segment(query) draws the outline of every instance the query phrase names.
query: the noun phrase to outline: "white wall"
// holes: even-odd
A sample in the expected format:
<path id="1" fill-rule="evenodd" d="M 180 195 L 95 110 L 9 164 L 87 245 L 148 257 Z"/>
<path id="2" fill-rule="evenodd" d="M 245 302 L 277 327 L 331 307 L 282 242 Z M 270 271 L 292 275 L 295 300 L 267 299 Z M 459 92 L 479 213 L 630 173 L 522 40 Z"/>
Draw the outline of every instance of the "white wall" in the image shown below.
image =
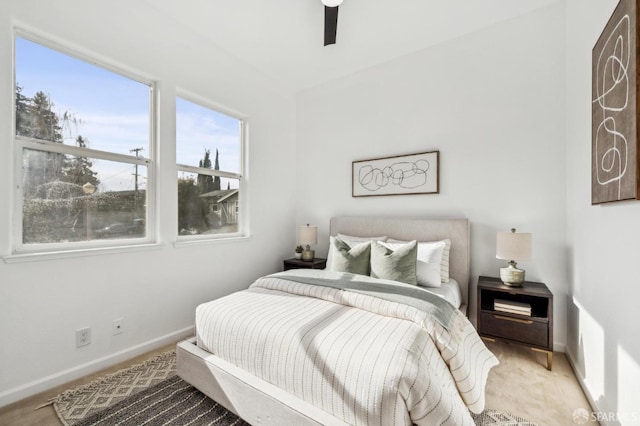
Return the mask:
<path id="1" fill-rule="evenodd" d="M 567 239 L 571 249 L 568 256 L 570 279 L 568 310 L 567 352 L 575 364 L 579 376 L 600 411 L 610 419 L 604 424 L 640 424 L 640 323 L 636 316 L 640 298 L 639 278 L 636 269 L 640 255 L 640 203 L 636 201 L 614 203 L 607 205 L 591 206 L 591 59 L 592 49 L 617 4 L 617 0 L 568 0 L 567 5 L 567 103 L 566 107 L 567 157 Z"/>
<path id="2" fill-rule="evenodd" d="M 12 51 L 13 25 L 31 29 L 80 51 L 159 81 L 162 107 L 160 136 L 159 191 L 160 211 L 159 235 L 162 245 L 157 249 L 106 255 L 8 264 L 0 263 L 0 406 L 120 359 L 143 351 L 190 332 L 196 304 L 247 287 L 257 276 L 281 269 L 281 259 L 290 255 L 294 234 L 294 194 L 289 183 L 293 174 L 295 103 L 294 97 L 214 45 L 164 18 L 146 3 L 123 0 L 96 2 L 69 0 L 62 2 L 44 2 L 36 0 L 4 0 L 0 8 L 0 93 L 0 199 L 0 257 L 10 254 L 12 182 L 12 125 Z M 173 109 L 176 87 L 182 87 L 205 98 L 247 115 L 250 128 L 249 175 L 251 238 L 191 247 L 173 247 L 177 220 L 174 204 L 177 198 Z M 92 344 L 79 349 L 75 347 L 75 329 L 86 326 L 92 327 Z M 112 319 L 125 317 L 125 333 L 111 336 Z"/>
<path id="3" fill-rule="evenodd" d="M 562 350 L 565 343 L 566 296 L 567 292 L 565 235 L 564 62 L 564 5 L 557 3 L 549 7 L 524 16 L 306 91 L 298 96 L 298 223 L 317 223 L 323 235 L 318 254 L 327 253 L 328 220 L 332 215 L 440 216 L 462 216 L 470 219 L 472 239 L 471 258 L 472 287 L 471 318 L 475 318 L 475 286 L 478 274 L 496 276 L 504 262 L 495 259 L 495 232 L 513 227 L 533 233 L 533 259 L 518 264 L 526 270 L 526 279 L 544 281 L 554 293 L 555 345 Z M 351 161 L 418 152 L 440 150 L 440 195 L 351 198 Z"/>

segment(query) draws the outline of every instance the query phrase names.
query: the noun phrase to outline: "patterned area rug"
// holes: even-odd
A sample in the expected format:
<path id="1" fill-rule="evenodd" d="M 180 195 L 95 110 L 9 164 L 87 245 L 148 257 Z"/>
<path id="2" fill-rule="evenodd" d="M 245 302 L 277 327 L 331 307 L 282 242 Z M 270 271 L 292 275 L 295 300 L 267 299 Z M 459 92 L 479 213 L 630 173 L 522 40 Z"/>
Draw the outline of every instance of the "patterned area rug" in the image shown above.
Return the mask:
<path id="1" fill-rule="evenodd" d="M 525 419 L 506 412 L 502 412 L 491 409 L 485 409 L 481 414 L 477 415 L 472 413 L 472 417 L 476 425 L 489 426 L 536 426 L 536 424 Z"/>
<path id="2" fill-rule="evenodd" d="M 175 351 L 171 350 L 138 364 L 98 379 L 86 385 L 82 385 L 62 393 L 50 400 L 63 425 L 71 426 L 92 414 L 112 406 L 117 403 L 166 379 L 176 375 L 176 358 Z"/>
<path id="3" fill-rule="evenodd" d="M 66 391 L 52 399 L 55 410 L 63 424 L 70 426 L 111 426 L 115 425 L 128 426 L 148 424 L 153 425 L 192 425 L 247 426 L 246 422 L 224 408 L 175 375 L 175 351 L 169 351 L 142 363 L 99 379 L 91 383 Z M 536 426 L 535 424 L 517 416 L 491 409 L 487 409 L 479 415 L 472 415 L 476 426 Z"/>
<path id="4" fill-rule="evenodd" d="M 251 426 L 243 420 L 200 392 L 177 376 L 173 376 L 116 404 L 109 408 L 96 413 L 75 424 L 75 426 L 108 426 L 115 425 L 128 426 L 151 425 L 171 425 L 178 426 L 189 425 L 198 426 L 202 425 L 235 426 Z"/>

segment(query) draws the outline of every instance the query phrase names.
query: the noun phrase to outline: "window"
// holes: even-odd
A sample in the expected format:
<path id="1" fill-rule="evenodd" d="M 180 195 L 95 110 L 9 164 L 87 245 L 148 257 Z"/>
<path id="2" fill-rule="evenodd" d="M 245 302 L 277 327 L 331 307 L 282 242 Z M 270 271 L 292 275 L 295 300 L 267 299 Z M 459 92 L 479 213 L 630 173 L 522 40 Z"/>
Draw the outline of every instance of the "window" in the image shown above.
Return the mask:
<path id="1" fill-rule="evenodd" d="M 153 92 L 151 83 L 137 81 L 22 37 L 15 36 L 15 123 L 16 164 L 18 194 L 16 198 L 15 251 L 43 251 L 134 243 L 150 240 L 148 221 L 150 201 L 149 185 Z"/>
<path id="2" fill-rule="evenodd" d="M 176 99 L 176 137 L 178 172 L 178 235 L 183 236 L 204 235 L 208 237 L 242 233 L 240 220 L 242 201 L 241 193 L 243 158 L 244 130 L 244 121 L 181 98 Z"/>

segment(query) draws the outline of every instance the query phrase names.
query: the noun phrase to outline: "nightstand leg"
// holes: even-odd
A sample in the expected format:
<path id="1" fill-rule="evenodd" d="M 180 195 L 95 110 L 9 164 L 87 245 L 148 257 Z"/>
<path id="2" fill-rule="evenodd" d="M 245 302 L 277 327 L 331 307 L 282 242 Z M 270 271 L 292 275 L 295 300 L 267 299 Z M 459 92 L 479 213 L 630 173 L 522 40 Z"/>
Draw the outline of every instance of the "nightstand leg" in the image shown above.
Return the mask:
<path id="1" fill-rule="evenodd" d="M 534 351 L 539 352 L 546 353 L 547 357 L 547 368 L 550 372 L 552 369 L 553 353 L 552 351 L 548 351 L 535 348 L 530 348 Z"/>

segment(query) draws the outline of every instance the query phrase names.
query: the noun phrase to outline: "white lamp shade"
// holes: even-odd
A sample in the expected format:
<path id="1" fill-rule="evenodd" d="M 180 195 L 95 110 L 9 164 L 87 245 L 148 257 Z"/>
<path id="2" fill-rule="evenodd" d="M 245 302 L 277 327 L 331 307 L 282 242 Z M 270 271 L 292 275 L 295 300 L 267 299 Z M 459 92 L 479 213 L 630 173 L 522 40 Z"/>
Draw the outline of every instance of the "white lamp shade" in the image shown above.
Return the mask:
<path id="1" fill-rule="evenodd" d="M 313 245 L 317 244 L 317 234 L 318 236 L 317 226 L 305 225 L 307 226 L 300 226 L 298 229 L 297 243 L 300 245 Z"/>
<path id="2" fill-rule="evenodd" d="M 527 260 L 531 258 L 531 241 L 532 233 L 501 232 L 497 232 L 496 254 L 496 258 L 500 259 L 518 261 L 523 260 Z"/>
<path id="3" fill-rule="evenodd" d="M 322 0 L 322 2 L 325 6 L 330 7 L 335 7 L 340 5 L 343 1 L 344 0 Z"/>

